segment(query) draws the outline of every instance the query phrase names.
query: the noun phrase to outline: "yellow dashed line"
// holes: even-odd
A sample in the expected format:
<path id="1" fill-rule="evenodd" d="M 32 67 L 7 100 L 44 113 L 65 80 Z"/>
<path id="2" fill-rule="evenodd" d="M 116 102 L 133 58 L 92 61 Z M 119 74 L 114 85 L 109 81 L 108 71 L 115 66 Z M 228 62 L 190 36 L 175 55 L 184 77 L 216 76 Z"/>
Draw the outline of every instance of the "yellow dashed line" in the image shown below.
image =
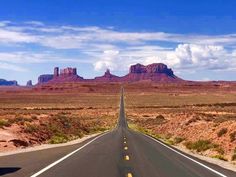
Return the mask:
<path id="1" fill-rule="evenodd" d="M 128 155 L 126 155 L 125 158 L 125 160 L 129 161 L 128 160 L 130 159 Z"/>
<path id="2" fill-rule="evenodd" d="M 132 173 L 127 173 L 126 177 L 133 177 Z"/>
<path id="3" fill-rule="evenodd" d="M 125 145 L 124 150 L 128 150 L 128 147 L 126 146 Z"/>

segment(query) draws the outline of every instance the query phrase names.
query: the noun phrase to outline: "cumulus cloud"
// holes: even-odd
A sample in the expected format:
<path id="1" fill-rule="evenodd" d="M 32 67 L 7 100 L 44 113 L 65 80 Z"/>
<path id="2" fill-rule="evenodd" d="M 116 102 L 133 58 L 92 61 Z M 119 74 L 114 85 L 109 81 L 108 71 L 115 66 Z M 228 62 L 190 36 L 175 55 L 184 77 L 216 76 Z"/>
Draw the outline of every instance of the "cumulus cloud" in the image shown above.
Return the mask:
<path id="1" fill-rule="evenodd" d="M 236 61 L 232 54 L 233 54 L 231 51 L 227 51 L 223 46 L 213 45 L 206 45 L 186 44 L 179 44 L 176 49 L 172 52 L 167 53 L 166 58 L 166 59 L 171 61 L 174 63 L 170 64 L 180 68 L 187 68 L 204 69 L 206 68 L 211 69 L 224 69 L 229 67 L 232 63 L 236 64 Z M 232 60 L 231 62 L 229 61 Z"/>
<path id="2" fill-rule="evenodd" d="M 213 45 L 184 44 L 180 44 L 174 49 L 165 50 L 159 49 L 151 48 L 147 51 L 145 45 L 144 48 L 139 47 L 140 50 L 127 49 L 118 53 L 109 53 L 108 57 L 104 56 L 99 56 L 95 65 L 95 69 L 100 70 L 106 68 L 111 68 L 111 70 L 122 68 L 127 70 L 131 64 L 140 63 L 146 64 L 157 63 L 164 63 L 178 70 L 191 70 L 193 71 L 209 69 L 212 70 L 225 70 L 229 69 L 236 70 L 236 60 L 235 51 L 227 51 L 223 46 Z M 118 65 L 116 63 L 120 63 L 118 67 L 113 67 Z"/>
<path id="3" fill-rule="evenodd" d="M 103 59 L 99 60 L 94 64 L 95 70 L 104 70 L 108 68 L 111 68 L 109 69 L 113 70 L 117 69 L 118 61 L 115 61 L 119 58 L 117 58 L 119 54 L 119 51 L 113 50 L 105 50 L 101 56 L 102 58 Z"/>
<path id="4" fill-rule="evenodd" d="M 61 25 L 54 26 L 35 21 L 30 21 L 19 24 L 6 21 L 0 22 L 0 44 L 3 45 L 15 44 L 20 45 L 23 49 L 27 49 L 27 44 L 33 44 L 38 47 L 44 47 L 48 51 L 53 51 L 48 53 L 38 53 L 34 51 L 29 52 L 25 51 L 8 53 L 6 52 L 0 53 L 0 62 L 16 63 L 27 62 L 27 63 L 48 62 L 54 61 L 65 62 L 84 62 L 93 63 L 95 70 L 102 70 L 109 68 L 112 70 L 127 70 L 131 64 L 139 63 L 148 64 L 156 62 L 162 62 L 176 69 L 195 70 L 201 69 L 216 70 L 235 70 L 236 66 L 236 34 L 214 35 L 179 34 L 160 32 L 140 32 L 136 31 L 130 32 L 119 31 L 112 28 L 103 28 L 95 26 L 82 26 Z M 55 50 L 70 51 L 70 50 L 77 51 L 84 56 L 84 60 L 77 56 L 69 57 L 60 53 L 56 54 Z"/>

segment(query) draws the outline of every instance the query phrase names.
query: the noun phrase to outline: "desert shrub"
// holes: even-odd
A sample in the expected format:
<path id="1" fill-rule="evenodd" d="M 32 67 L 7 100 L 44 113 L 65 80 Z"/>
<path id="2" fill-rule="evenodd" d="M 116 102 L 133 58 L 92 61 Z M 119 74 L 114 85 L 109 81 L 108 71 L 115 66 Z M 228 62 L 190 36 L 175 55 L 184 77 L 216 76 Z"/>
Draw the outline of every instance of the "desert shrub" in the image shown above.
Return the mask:
<path id="1" fill-rule="evenodd" d="M 214 144 L 209 140 L 199 140 L 195 142 L 189 142 L 189 141 L 185 143 L 186 148 L 190 149 L 191 150 L 197 150 L 195 151 L 199 152 L 205 151 L 212 148 L 216 148 L 219 146 L 215 144 Z"/>
<path id="2" fill-rule="evenodd" d="M 166 144 L 170 145 L 174 145 L 175 143 L 173 140 L 169 139 L 165 140 L 164 140 Z"/>
<path id="3" fill-rule="evenodd" d="M 136 131 L 138 131 L 145 134 L 150 134 L 148 135 L 152 134 L 150 131 L 140 126 L 139 126 L 136 124 L 129 123 L 128 125 L 130 129 L 132 129 Z"/>
<path id="4" fill-rule="evenodd" d="M 4 119 L 0 119 L 0 128 L 7 127 L 11 125 L 8 121 Z"/>
<path id="5" fill-rule="evenodd" d="M 158 115 L 157 114 L 156 119 L 161 119 L 165 120 L 165 117 L 162 115 Z"/>
<path id="6" fill-rule="evenodd" d="M 20 116 L 13 119 L 11 119 L 8 121 L 12 124 L 15 123 L 19 125 L 24 125 L 25 122 L 28 121 L 28 119 Z M 29 122 L 30 122 L 31 121 L 29 121 Z"/>
<path id="7" fill-rule="evenodd" d="M 79 130 L 76 135 L 80 138 L 84 137 L 84 133 L 80 130 Z"/>
<path id="8" fill-rule="evenodd" d="M 220 155 L 214 155 L 216 156 L 211 156 L 214 158 L 225 161 L 228 161 L 224 156 Z"/>
<path id="9" fill-rule="evenodd" d="M 26 124 L 24 130 L 25 133 L 33 133 L 38 131 L 39 129 L 37 125 L 33 124 Z"/>
<path id="10" fill-rule="evenodd" d="M 225 152 L 223 148 L 219 146 L 214 149 L 221 155 L 223 155 Z"/>
<path id="11" fill-rule="evenodd" d="M 69 141 L 69 137 L 67 135 L 60 133 L 62 134 L 57 134 L 52 136 L 49 141 L 50 144 L 55 144 L 64 143 L 68 141 Z"/>
<path id="12" fill-rule="evenodd" d="M 220 137 L 225 134 L 227 133 L 228 129 L 226 128 L 222 128 L 218 133 L 217 131 L 217 136 Z"/>
<path id="13" fill-rule="evenodd" d="M 201 119 L 197 116 L 194 116 L 194 117 L 188 120 L 185 124 L 186 126 L 190 125 L 190 124 L 198 121 L 199 120 Z"/>
<path id="14" fill-rule="evenodd" d="M 67 114 L 63 112 L 61 113 L 60 113 L 54 116 L 53 118 L 56 122 L 60 123 L 63 127 L 63 128 L 67 128 L 67 129 L 71 128 L 71 124 L 72 120 L 64 114 Z"/>
<path id="15" fill-rule="evenodd" d="M 236 161 L 236 147 L 233 152 L 233 154 L 231 158 L 232 161 Z"/>
<path id="16" fill-rule="evenodd" d="M 179 137 L 175 137 L 174 139 L 174 143 L 177 144 L 178 144 L 185 140 L 185 138 Z"/>
<path id="17" fill-rule="evenodd" d="M 231 160 L 234 161 L 236 160 L 236 153 L 232 155 Z"/>
<path id="18" fill-rule="evenodd" d="M 107 130 L 108 130 L 108 128 L 99 126 L 96 126 L 92 127 L 90 130 L 89 128 L 89 133 L 94 133 L 103 132 Z"/>
<path id="19" fill-rule="evenodd" d="M 236 131 L 232 132 L 234 133 L 230 133 L 230 141 L 232 142 L 236 140 Z"/>
<path id="20" fill-rule="evenodd" d="M 46 127 L 48 131 L 50 134 L 54 134 L 60 132 L 59 128 L 55 125 L 55 124 L 49 123 Z"/>

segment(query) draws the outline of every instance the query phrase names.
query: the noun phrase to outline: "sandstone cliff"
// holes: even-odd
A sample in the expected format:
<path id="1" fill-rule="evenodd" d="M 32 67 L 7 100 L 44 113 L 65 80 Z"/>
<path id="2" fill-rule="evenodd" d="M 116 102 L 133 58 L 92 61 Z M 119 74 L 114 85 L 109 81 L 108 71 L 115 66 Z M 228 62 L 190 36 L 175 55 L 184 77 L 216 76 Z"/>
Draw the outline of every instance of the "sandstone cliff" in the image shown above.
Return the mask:
<path id="1" fill-rule="evenodd" d="M 76 68 L 72 68 L 68 67 L 68 68 L 61 69 L 59 74 L 59 68 L 57 67 L 54 68 L 54 74 L 40 75 L 38 84 L 50 82 L 51 83 L 71 82 L 75 82 L 79 81 L 84 82 L 135 82 L 145 80 L 147 80 L 155 82 L 168 82 L 166 83 L 175 82 L 182 82 L 183 80 L 174 75 L 172 69 L 168 68 L 167 65 L 160 63 L 155 63 L 146 66 L 141 64 L 132 65 L 129 70 L 129 73 L 126 75 L 121 77 L 111 74 L 109 69 L 105 72 L 103 76 L 96 77 L 93 79 L 84 79 L 84 78 L 77 75 L 77 71 Z"/>

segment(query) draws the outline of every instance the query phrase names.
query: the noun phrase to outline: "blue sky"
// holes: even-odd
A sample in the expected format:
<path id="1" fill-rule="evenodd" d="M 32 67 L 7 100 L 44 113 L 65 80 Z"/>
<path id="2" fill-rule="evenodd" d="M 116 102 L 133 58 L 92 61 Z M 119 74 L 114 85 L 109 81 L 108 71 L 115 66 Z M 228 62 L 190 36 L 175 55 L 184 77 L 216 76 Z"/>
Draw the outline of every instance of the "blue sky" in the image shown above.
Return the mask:
<path id="1" fill-rule="evenodd" d="M 163 1 L 153 0 L 118 0 L 107 1 L 103 0 L 84 1 L 76 0 L 55 0 L 51 1 L 45 0 L 19 1 L 13 0 L 9 1 L 3 0 L 0 4 L 0 78 L 15 79 L 21 84 L 25 84 L 27 80 L 31 79 L 36 83 L 38 75 L 52 72 L 54 66 L 65 67 L 70 66 L 77 67 L 79 75 L 89 79 L 102 74 L 106 68 L 110 68 L 112 72 L 118 75 L 126 74 L 130 65 L 137 63 L 149 64 L 155 62 L 163 62 L 173 69 L 177 75 L 185 79 L 198 80 L 235 80 L 236 70 L 236 0 L 209 0 L 201 1 L 167 0 Z"/>

